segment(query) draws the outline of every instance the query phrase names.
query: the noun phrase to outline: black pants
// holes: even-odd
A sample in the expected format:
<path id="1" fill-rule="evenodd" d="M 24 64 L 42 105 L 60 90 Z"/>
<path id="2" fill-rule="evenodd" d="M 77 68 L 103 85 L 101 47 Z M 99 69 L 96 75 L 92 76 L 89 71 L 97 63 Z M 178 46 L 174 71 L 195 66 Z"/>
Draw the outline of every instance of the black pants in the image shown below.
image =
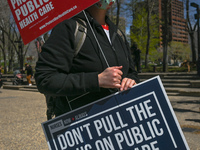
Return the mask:
<path id="1" fill-rule="evenodd" d="M 0 89 L 3 84 L 2 80 L 0 78 Z"/>

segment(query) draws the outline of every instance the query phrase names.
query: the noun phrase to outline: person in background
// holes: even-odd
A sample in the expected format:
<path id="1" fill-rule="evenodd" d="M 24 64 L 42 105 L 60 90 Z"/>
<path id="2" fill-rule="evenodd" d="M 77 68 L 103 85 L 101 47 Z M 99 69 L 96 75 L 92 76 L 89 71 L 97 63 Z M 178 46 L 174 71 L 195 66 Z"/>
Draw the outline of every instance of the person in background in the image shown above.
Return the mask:
<path id="1" fill-rule="evenodd" d="M 56 26 L 53 30 L 49 38 L 42 47 L 36 67 L 35 79 L 39 91 L 45 95 L 49 95 L 56 98 L 54 110 L 55 116 L 58 116 L 71 110 L 80 107 L 116 92 L 126 90 L 137 84 L 139 80 L 132 61 L 129 46 L 127 40 L 122 38 L 118 33 L 118 29 L 108 17 L 107 18 L 106 12 L 115 1 L 116 0 L 99 0 L 101 1 L 90 7 L 85 12 L 82 12 L 70 19 L 64 21 Z M 80 50 L 77 55 L 74 55 L 75 49 L 75 39 L 74 35 L 76 28 L 76 21 L 80 22 L 83 26 L 87 28 L 87 34 L 84 42 Z M 97 39 L 96 41 L 93 33 L 95 33 Z M 99 46 L 97 43 L 98 40 Z"/>
<path id="2" fill-rule="evenodd" d="M 25 65 L 25 69 L 27 76 L 26 76 L 28 84 L 30 85 L 28 86 L 32 86 L 31 78 L 33 78 L 33 71 L 31 65 L 30 66 L 27 62 Z"/>

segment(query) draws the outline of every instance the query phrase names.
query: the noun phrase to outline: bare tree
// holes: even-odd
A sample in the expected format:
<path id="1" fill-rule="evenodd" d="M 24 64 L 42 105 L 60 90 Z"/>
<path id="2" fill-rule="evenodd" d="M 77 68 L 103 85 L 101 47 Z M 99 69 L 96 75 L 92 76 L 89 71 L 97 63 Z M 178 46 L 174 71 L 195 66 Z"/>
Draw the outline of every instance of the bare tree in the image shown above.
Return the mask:
<path id="1" fill-rule="evenodd" d="M 12 45 L 10 40 L 9 39 L 10 36 L 12 40 L 14 38 L 14 34 L 12 34 L 12 28 L 10 25 L 9 30 L 9 34 L 8 32 L 9 36 L 7 36 L 8 48 L 8 70 L 9 72 L 13 70 L 13 66 L 15 53 L 13 45 Z"/>
<path id="2" fill-rule="evenodd" d="M 151 34 L 150 29 L 151 15 L 152 12 L 155 5 L 155 1 L 147 0 L 146 3 L 147 17 L 147 41 L 146 48 L 145 61 L 145 65 L 146 69 L 148 65 L 149 49 L 150 41 Z"/>
<path id="3" fill-rule="evenodd" d="M 7 3 L 5 1 L 1 0 L 0 1 L 0 49 L 2 52 L 4 64 L 4 73 L 7 73 L 7 62 L 6 58 L 7 52 L 6 48 L 7 49 L 6 41 L 7 25 L 7 21 L 8 19 L 6 18 L 9 18 L 7 9 L 5 8 L 8 8 Z"/>
<path id="4" fill-rule="evenodd" d="M 145 62 L 145 66 L 147 69 L 148 63 L 149 49 L 150 35 L 150 21 L 151 11 L 149 6 L 150 4 L 150 0 L 147 0 L 146 4 L 147 6 L 147 42 L 146 47 Z"/>
<path id="5" fill-rule="evenodd" d="M 17 54 L 18 59 L 17 59 L 21 69 L 23 68 L 24 59 L 26 54 L 29 47 L 29 43 L 28 45 L 24 45 L 21 38 L 19 31 L 17 28 L 17 27 L 8 4 L 7 1 L 3 0 L 0 0 L 0 29 L 1 33 L 0 42 L 2 43 L 0 48 L 1 48 L 4 58 L 4 73 L 7 73 L 7 63 L 9 63 L 10 69 L 14 60 L 14 55 Z M 5 58 L 8 57 L 8 59 Z M 9 60 L 9 62 L 6 61 Z"/>
<path id="6" fill-rule="evenodd" d="M 116 24 L 118 27 L 119 23 L 120 13 L 121 5 L 123 1 L 124 0 L 116 0 L 117 6 L 116 20 Z"/>
<path id="7" fill-rule="evenodd" d="M 196 54 L 195 48 L 194 33 L 197 26 L 197 22 L 192 28 L 192 25 L 189 14 L 189 2 L 191 1 L 187 0 L 186 1 L 186 17 L 188 30 L 191 41 L 191 45 L 192 57 L 192 62 L 195 63 L 196 63 L 196 57 L 197 59 Z"/>

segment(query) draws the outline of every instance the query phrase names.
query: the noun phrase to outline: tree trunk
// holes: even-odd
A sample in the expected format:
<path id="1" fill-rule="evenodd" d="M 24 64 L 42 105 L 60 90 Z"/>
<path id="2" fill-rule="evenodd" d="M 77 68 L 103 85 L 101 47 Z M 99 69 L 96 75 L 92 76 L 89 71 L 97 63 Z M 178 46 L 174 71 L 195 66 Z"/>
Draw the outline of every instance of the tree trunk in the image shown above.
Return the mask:
<path id="1" fill-rule="evenodd" d="M 23 50 L 22 44 L 20 42 L 19 48 L 19 52 L 20 54 L 19 55 L 20 59 L 19 57 L 20 65 L 20 69 L 23 69 L 24 64 L 23 66 L 24 63 Z"/>
<path id="2" fill-rule="evenodd" d="M 121 1 L 119 0 L 117 0 L 117 13 L 116 22 L 116 26 L 120 25 L 119 24 L 119 17 L 120 13 Z"/>
<path id="3" fill-rule="evenodd" d="M 12 34 L 11 30 L 12 32 L 12 27 L 9 27 L 9 33 L 8 34 L 9 36 L 7 36 L 8 50 L 8 60 L 9 60 L 8 64 L 9 62 L 8 66 L 8 70 L 10 73 L 13 69 L 13 65 L 14 53 L 13 50 L 14 52 L 13 47 L 11 41 L 9 39 L 10 36 L 12 39 L 14 39 L 14 34 Z"/>
<path id="4" fill-rule="evenodd" d="M 167 72 L 167 70 L 168 64 L 167 66 L 168 58 L 167 52 L 168 40 L 168 2 L 169 2 L 168 0 L 164 0 L 163 5 L 164 3 L 163 7 L 164 11 L 163 10 L 164 14 L 163 12 L 164 16 L 163 14 L 164 21 L 163 32 L 163 72 Z"/>
<path id="5" fill-rule="evenodd" d="M 5 43 L 5 38 L 4 31 L 2 31 L 2 50 L 3 54 L 4 66 L 4 74 L 7 74 L 7 65 L 6 56 Z"/>
<path id="6" fill-rule="evenodd" d="M 147 0 L 147 41 L 146 48 L 145 63 L 145 68 L 149 67 L 148 66 L 148 64 L 149 50 L 150 36 L 150 13 L 149 8 L 150 10 L 149 6 L 150 8 L 149 4 L 149 0 Z"/>
<path id="7" fill-rule="evenodd" d="M 195 63 L 196 63 L 196 54 L 195 47 L 194 38 L 194 34 L 195 33 L 191 32 L 189 34 L 191 40 L 191 44 L 192 56 L 192 62 Z"/>
<path id="8" fill-rule="evenodd" d="M 196 27 L 196 24 L 192 29 L 191 21 L 190 23 L 189 10 L 189 0 L 186 0 L 186 17 L 188 30 L 191 41 L 191 45 L 192 57 L 192 62 L 195 63 L 196 63 L 196 53 L 195 49 L 194 36 L 194 31 Z"/>

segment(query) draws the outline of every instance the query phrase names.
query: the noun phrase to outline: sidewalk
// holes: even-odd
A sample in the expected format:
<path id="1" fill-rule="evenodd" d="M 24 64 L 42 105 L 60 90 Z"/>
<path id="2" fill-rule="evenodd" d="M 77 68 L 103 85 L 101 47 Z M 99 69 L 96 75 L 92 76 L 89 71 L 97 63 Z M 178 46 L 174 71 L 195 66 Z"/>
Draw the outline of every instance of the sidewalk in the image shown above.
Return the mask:
<path id="1" fill-rule="evenodd" d="M 26 91 L 26 92 L 15 90 L 10 90 L 0 89 L 0 134 L 0 150 L 47 150 L 48 148 L 44 134 L 41 125 L 42 122 L 46 121 L 46 105 L 44 96 L 38 92 L 30 92 Z"/>
<path id="2" fill-rule="evenodd" d="M 47 150 L 48 148 L 44 134 L 41 125 L 42 122 L 46 121 L 46 106 L 45 99 L 44 95 L 43 95 L 38 92 L 22 91 L 16 90 L 0 89 L 0 146 L 0 150 Z M 181 126 L 189 146 L 191 150 L 200 150 L 200 109 L 199 111 L 200 103 L 200 97 L 175 96 L 168 96 L 174 109 L 179 122 Z"/>

